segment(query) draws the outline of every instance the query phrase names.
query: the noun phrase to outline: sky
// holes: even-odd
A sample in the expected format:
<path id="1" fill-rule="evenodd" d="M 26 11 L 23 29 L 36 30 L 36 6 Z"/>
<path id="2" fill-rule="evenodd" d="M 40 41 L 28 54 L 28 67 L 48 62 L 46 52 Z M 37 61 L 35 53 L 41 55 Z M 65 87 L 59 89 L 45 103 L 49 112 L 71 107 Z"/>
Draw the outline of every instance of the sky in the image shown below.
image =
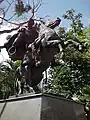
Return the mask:
<path id="1" fill-rule="evenodd" d="M 69 25 L 69 23 L 65 20 L 62 18 L 62 16 L 66 11 L 72 9 L 72 8 L 76 11 L 76 15 L 78 13 L 82 13 L 83 15 L 82 21 L 85 26 L 89 25 L 87 24 L 90 23 L 90 0 L 43 0 L 44 2 L 44 3 L 41 8 L 40 8 L 38 12 L 39 16 L 42 16 L 49 15 L 52 19 L 57 17 L 57 16 L 61 18 L 62 20 L 62 25 L 66 27 L 70 26 Z"/>
<path id="2" fill-rule="evenodd" d="M 77 13 L 82 13 L 83 15 L 82 21 L 85 26 L 89 25 L 87 24 L 90 23 L 90 0 L 42 0 L 42 4 L 39 10 L 38 9 L 37 15 L 40 17 L 45 17 L 46 15 L 50 16 L 50 19 L 55 19 L 56 17 L 60 17 L 62 20 L 62 25 L 66 27 L 70 26 L 69 25 L 68 21 L 63 19 L 62 16 L 66 11 L 71 9 L 73 8 L 76 12 Z M 14 6 L 13 5 L 9 11 L 8 13 L 7 11 L 7 18 L 9 18 L 12 13 L 13 10 L 14 12 Z M 0 6 L 6 7 L 8 5 L 7 2 L 2 2 L 4 3 Z M 23 0 L 24 3 L 27 3 L 28 0 Z M 13 0 L 8 0 L 9 2 Z M 34 0 L 31 0 L 29 0 L 30 2 Z M 38 1 L 40 0 L 35 0 L 33 1 Z M 7 0 L 3 0 L 5 1 Z"/>
<path id="3" fill-rule="evenodd" d="M 66 11 L 72 9 L 72 7 L 75 11 L 77 15 L 77 13 L 82 13 L 83 17 L 82 18 L 82 24 L 83 22 L 84 26 L 88 26 L 90 23 L 90 0 L 43 0 L 43 2 L 41 3 L 43 3 L 37 13 L 37 15 L 38 17 L 42 17 L 49 16 L 48 18 L 53 20 L 54 19 L 58 17 L 60 17 L 62 21 L 61 24 L 61 26 L 68 28 L 70 24 L 68 21 L 63 19 L 62 15 L 65 14 Z M 0 45 L 4 44 L 5 40 L 6 41 L 5 37 L 6 39 L 7 34 L 2 34 L 4 35 L 0 35 L 0 41 L 1 39 Z M 2 61 L 2 56 L 3 55 L 4 60 L 5 59 L 9 57 L 8 56 L 6 52 L 5 51 L 4 49 L 2 52 L 2 55 L 0 54 L 0 61 Z M 14 10 L 13 5 L 7 14 L 6 18 L 7 17 L 8 19 L 11 15 L 13 10 Z M 3 7 L 7 6 L 7 4 L 5 1 L 1 6 L 0 4 L 0 8 Z M 2 28 L 6 29 L 10 29 L 10 25 L 9 27 L 5 25 L 4 27 L 0 28 L 0 31 Z M 23 0 L 25 3 L 29 0 Z M 12 0 L 7 0 L 10 1 Z"/>

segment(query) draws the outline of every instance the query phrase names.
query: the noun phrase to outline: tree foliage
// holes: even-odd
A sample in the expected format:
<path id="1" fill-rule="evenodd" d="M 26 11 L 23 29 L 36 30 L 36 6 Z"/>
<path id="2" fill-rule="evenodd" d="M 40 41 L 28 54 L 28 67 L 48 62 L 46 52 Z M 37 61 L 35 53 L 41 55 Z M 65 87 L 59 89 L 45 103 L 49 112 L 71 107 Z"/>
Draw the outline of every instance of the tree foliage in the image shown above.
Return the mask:
<path id="1" fill-rule="evenodd" d="M 65 12 L 67 13 L 63 15 L 64 19 L 70 20 L 71 22 L 71 26 L 70 24 L 71 27 L 70 32 L 73 34 L 77 34 L 78 35 L 82 33 L 83 25 L 81 22 L 82 15 L 83 14 L 79 13 L 75 15 L 75 11 L 76 10 L 72 9 Z"/>
<path id="2" fill-rule="evenodd" d="M 13 25 L 14 25 L 15 28 L 14 28 L 10 30 L 4 30 L 0 31 L 0 34 L 7 33 L 5 32 L 9 33 L 20 28 L 20 27 L 28 22 L 28 19 L 36 17 L 35 16 L 35 14 L 38 10 L 42 4 L 42 0 L 34 0 L 36 1 L 32 0 L 28 0 L 26 1 L 20 0 L 1 0 L 0 3 L 1 7 L 0 5 L 0 25 L 3 25 L 4 23 L 4 21 Z M 2 7 L 4 2 L 5 6 L 6 7 Z M 10 11 L 10 15 L 8 15 L 9 13 Z M 22 21 L 23 19 L 23 23 Z M 15 22 L 12 22 L 13 21 Z"/>
<path id="3" fill-rule="evenodd" d="M 8 60 L 2 63 L 0 63 L 0 99 L 3 98 L 4 99 L 9 97 L 10 96 L 15 94 L 15 72 L 17 68 L 20 64 L 20 62 L 19 61 L 15 62 L 15 63 L 10 60 Z"/>
<path id="4" fill-rule="evenodd" d="M 85 86 L 90 85 L 90 80 L 89 82 L 90 77 L 89 66 L 90 59 L 89 54 L 89 47 L 87 51 L 79 51 L 71 45 L 70 45 L 65 49 L 64 50 L 64 54 L 62 58 L 62 60 L 60 60 L 60 57 L 56 58 L 58 59 L 57 62 L 62 61 L 59 66 L 51 68 L 49 72 L 51 77 L 50 81 L 51 83 L 50 89 L 49 92 L 52 92 L 63 95 L 66 97 L 72 98 L 75 95 L 82 95 L 83 89 Z M 65 19 L 70 21 L 70 26 L 71 26 L 69 30 L 66 29 L 62 27 L 59 28 L 58 33 L 61 38 L 67 41 L 70 38 L 75 39 L 76 36 L 80 42 L 87 41 L 89 45 L 89 40 L 90 38 L 88 37 L 89 35 L 89 30 L 90 28 L 84 28 L 82 23 L 81 22 L 82 15 L 81 13 L 75 14 L 75 11 L 72 9 L 65 12 L 67 13 L 63 15 L 64 19 Z M 60 55 L 56 55 L 58 56 Z"/>

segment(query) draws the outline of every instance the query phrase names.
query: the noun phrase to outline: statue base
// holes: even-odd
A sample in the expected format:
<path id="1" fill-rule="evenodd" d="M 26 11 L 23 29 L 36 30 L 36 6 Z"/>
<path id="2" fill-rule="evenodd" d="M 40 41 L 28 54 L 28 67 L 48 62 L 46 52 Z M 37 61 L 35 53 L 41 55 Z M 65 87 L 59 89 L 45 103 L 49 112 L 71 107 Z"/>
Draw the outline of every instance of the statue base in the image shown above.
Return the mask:
<path id="1" fill-rule="evenodd" d="M 15 98 L 12 98 L 4 100 L 0 100 L 0 120 L 86 120 L 83 104 L 78 103 L 73 101 L 56 95 L 50 94 L 44 94 L 40 93 L 42 94 L 38 94 L 23 96 Z"/>

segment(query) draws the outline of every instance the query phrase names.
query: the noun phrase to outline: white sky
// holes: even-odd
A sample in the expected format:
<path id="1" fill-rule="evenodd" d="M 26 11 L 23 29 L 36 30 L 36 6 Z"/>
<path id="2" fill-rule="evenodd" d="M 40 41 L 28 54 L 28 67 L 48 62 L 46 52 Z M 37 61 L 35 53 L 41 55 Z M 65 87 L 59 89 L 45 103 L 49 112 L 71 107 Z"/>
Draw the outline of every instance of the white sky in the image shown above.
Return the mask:
<path id="1" fill-rule="evenodd" d="M 8 35 L 11 35 L 15 33 L 15 31 L 14 31 L 10 33 L 5 33 L 0 35 L 0 46 L 5 45 L 3 44 L 7 41 L 6 38 Z M 9 59 L 8 53 L 7 53 L 6 49 L 2 49 L 0 55 L 0 62 L 5 61 L 3 60 Z M 3 30 L 7 29 L 6 30 L 13 28 L 12 27 L 14 26 L 12 26 L 10 24 L 6 25 L 0 26 L 0 31 Z"/>

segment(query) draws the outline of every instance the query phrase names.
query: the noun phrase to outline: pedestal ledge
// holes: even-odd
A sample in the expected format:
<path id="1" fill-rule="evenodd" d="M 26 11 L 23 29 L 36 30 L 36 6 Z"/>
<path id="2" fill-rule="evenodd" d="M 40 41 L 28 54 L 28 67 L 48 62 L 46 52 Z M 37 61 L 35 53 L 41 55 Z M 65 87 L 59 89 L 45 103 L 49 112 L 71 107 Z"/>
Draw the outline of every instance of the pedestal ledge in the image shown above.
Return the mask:
<path id="1" fill-rule="evenodd" d="M 82 104 L 75 102 L 72 100 L 67 99 L 61 96 L 60 96 L 53 94 L 42 93 L 38 94 L 32 94 L 34 95 L 29 94 L 17 97 L 13 97 L 5 100 L 0 100 L 0 120 L 86 120 L 85 114 L 84 111 L 83 104 Z"/>

